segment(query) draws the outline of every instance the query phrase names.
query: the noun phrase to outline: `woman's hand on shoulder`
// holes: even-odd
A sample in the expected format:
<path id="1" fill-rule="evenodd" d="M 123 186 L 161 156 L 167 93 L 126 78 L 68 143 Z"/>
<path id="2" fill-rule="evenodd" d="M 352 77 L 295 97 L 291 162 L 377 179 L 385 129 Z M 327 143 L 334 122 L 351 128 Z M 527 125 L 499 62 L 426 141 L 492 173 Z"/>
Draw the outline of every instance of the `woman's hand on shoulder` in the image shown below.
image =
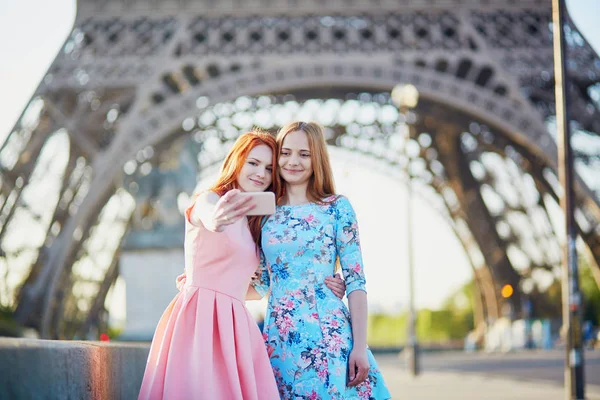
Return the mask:
<path id="1" fill-rule="evenodd" d="M 346 287 L 344 280 L 342 280 L 339 274 L 335 274 L 333 277 L 329 276 L 325 278 L 325 284 L 338 298 L 342 299 L 345 295 Z"/>

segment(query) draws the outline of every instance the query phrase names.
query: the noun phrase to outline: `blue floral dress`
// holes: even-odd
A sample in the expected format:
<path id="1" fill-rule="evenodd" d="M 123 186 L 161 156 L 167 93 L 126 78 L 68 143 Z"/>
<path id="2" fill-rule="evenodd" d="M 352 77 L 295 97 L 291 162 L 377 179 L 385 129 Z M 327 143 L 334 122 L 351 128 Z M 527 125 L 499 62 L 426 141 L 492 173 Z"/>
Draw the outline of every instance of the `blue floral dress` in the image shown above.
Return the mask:
<path id="1" fill-rule="evenodd" d="M 368 379 L 356 387 L 347 387 L 348 361 L 352 346 L 352 332 L 349 312 L 344 303 L 325 286 L 324 279 L 334 274 L 336 260 L 339 256 L 348 294 L 356 290 L 366 290 L 356 217 L 352 206 L 344 196 L 328 198 L 323 205 L 314 203 L 294 206 L 278 206 L 276 212 L 266 220 L 262 230 L 262 249 L 260 270 L 252 284 L 262 296 L 270 290 L 263 333 L 280 393 L 281 399 L 387 399 L 391 397 L 372 354 L 368 349 L 370 368 Z"/>

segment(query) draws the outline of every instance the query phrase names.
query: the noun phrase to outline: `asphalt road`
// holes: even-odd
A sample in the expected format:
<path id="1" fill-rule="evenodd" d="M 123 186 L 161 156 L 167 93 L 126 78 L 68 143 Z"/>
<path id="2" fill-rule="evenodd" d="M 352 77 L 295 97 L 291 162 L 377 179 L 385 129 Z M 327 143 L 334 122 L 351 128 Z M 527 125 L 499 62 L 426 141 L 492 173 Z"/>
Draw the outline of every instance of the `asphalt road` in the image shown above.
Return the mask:
<path id="1" fill-rule="evenodd" d="M 528 381 L 550 382 L 560 385 L 564 384 L 564 351 L 552 350 L 550 351 L 528 351 L 505 353 L 484 353 L 444 352 L 422 353 L 421 358 L 422 371 L 425 375 L 429 371 L 473 374 L 517 380 Z M 600 350 L 585 352 L 585 383 L 600 386 Z M 396 353 L 388 353 L 386 354 L 375 354 L 379 364 L 393 366 L 397 365 L 404 369 L 406 368 L 405 357 Z"/>

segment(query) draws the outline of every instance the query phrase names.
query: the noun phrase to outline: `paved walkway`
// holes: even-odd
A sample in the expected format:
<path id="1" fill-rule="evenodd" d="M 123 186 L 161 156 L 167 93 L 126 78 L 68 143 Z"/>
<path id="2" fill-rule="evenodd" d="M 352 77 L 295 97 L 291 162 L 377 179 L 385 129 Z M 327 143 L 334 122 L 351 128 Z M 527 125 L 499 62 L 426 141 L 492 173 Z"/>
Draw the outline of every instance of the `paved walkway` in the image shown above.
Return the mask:
<path id="1" fill-rule="evenodd" d="M 566 399 L 564 388 L 554 382 L 532 381 L 518 381 L 513 379 L 489 377 L 472 374 L 445 372 L 432 372 L 426 371 L 417 378 L 412 378 L 400 364 L 395 365 L 389 358 L 383 358 L 379 364 L 394 399 L 427 400 L 553 400 L 562 400 Z M 595 385 L 587 385 L 586 390 L 586 400 L 600 400 L 600 387 Z"/>

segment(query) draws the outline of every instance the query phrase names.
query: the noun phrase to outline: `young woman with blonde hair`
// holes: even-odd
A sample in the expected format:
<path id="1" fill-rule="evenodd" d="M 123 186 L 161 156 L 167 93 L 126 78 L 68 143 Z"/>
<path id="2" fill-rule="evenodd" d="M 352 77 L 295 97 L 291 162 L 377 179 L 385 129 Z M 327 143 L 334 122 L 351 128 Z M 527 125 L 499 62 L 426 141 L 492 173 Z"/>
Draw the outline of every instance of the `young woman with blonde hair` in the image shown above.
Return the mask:
<path id="1" fill-rule="evenodd" d="M 269 293 L 268 305 L 263 332 L 281 399 L 387 399 L 391 397 L 366 341 L 367 319 L 367 301 L 364 272 L 356 216 L 348 198 L 336 194 L 323 129 L 320 125 L 312 122 L 295 122 L 282 127 L 277 137 L 279 156 L 278 166 L 282 184 L 277 191 L 278 205 L 275 213 L 263 223 L 261 243 L 261 265 L 257 278 L 252 281 L 253 289 L 249 290 L 249 297 L 259 298 Z M 332 292 L 325 289 L 325 283 L 334 273 L 337 259 L 344 275 L 349 308 Z"/>

